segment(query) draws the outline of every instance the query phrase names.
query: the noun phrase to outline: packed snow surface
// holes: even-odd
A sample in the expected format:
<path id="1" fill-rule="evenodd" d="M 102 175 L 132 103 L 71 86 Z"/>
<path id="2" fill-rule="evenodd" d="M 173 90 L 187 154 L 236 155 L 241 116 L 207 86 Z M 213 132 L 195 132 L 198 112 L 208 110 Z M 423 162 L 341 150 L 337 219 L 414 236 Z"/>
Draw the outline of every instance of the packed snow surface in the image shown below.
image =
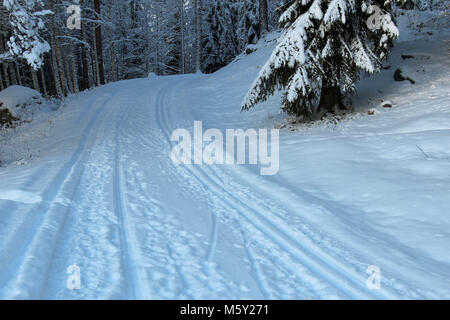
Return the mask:
<path id="1" fill-rule="evenodd" d="M 260 176 L 258 166 L 175 166 L 170 158 L 172 148 L 171 133 L 178 128 L 192 129 L 195 120 L 202 120 L 204 128 L 272 128 L 276 123 L 285 121 L 285 116 L 278 114 L 279 101 L 277 96 L 247 113 L 240 113 L 240 105 L 253 81 L 273 50 L 275 43 L 269 40 L 260 44 L 256 52 L 239 58 L 229 66 L 212 75 L 158 76 L 114 83 L 71 97 L 50 133 L 29 148 L 40 151 L 40 156 L 24 166 L 10 165 L 0 170 L 0 298 L 97 299 L 387 299 L 450 298 L 450 110 L 448 42 L 425 40 L 399 43 L 392 54 L 391 69 L 362 82 L 354 102 L 360 112 L 335 124 L 299 125 L 291 131 L 284 128 L 280 135 L 280 173 L 275 176 Z M 381 270 L 380 290 L 367 285 L 371 265 Z M 417 84 L 392 81 L 397 66 Z M 78 274 L 72 270 L 79 270 L 81 286 L 78 290 L 67 284 Z M 414 59 L 402 60 L 401 54 L 413 55 Z M 382 108 L 383 101 L 389 101 L 393 108 Z M 371 107 L 378 111 L 371 116 L 366 113 Z"/>

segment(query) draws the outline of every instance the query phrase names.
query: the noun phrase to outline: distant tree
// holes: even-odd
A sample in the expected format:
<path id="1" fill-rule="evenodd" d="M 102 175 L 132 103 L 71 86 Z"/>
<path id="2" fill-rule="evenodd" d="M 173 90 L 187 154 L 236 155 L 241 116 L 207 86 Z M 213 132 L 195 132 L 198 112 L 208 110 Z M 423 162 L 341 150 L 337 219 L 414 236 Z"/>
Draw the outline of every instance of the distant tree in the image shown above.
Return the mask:
<path id="1" fill-rule="evenodd" d="M 236 36 L 232 22 L 234 18 L 233 8 L 230 2 L 221 0 L 209 0 L 206 16 L 206 33 L 202 43 L 203 51 L 203 70 L 208 73 L 215 71 L 229 63 L 236 56 L 238 52 Z"/>
<path id="2" fill-rule="evenodd" d="M 105 84 L 104 64 L 103 57 L 103 50 L 102 29 L 101 24 L 97 24 L 95 28 L 95 35 L 96 53 L 97 59 L 98 73 L 99 83 L 101 84 Z M 94 0 L 94 9 L 98 19 L 101 20 L 101 5 L 100 0 Z"/>
<path id="3" fill-rule="evenodd" d="M 268 6 L 268 0 L 259 0 L 259 22 L 260 34 L 263 35 L 269 31 L 269 25 Z"/>
<path id="4" fill-rule="evenodd" d="M 249 44 L 255 44 L 259 40 L 260 36 L 260 29 L 261 23 L 260 16 L 259 1 L 251 0 L 243 0 L 237 2 L 237 29 L 236 34 L 238 41 L 239 47 L 239 51 L 242 51 Z"/>

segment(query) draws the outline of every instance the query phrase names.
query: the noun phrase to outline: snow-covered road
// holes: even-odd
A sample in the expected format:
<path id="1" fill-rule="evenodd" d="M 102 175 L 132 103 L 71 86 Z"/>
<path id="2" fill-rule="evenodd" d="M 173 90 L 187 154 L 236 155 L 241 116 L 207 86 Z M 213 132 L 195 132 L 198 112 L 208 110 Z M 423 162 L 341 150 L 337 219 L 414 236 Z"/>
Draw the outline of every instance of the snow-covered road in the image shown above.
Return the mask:
<path id="1" fill-rule="evenodd" d="M 62 167 L 55 172 L 41 168 L 26 182 L 45 185 L 35 203 L 26 203 L 27 195 L 17 202 L 2 201 L 2 261 L 0 275 L 2 298 L 202 298 L 242 298 L 311 297 L 372 298 L 389 297 L 387 292 L 371 292 L 366 288 L 366 279 L 314 247 L 305 235 L 293 233 L 274 208 L 278 203 L 270 203 L 264 194 L 240 184 L 230 175 L 226 176 L 215 167 L 193 166 L 175 166 L 170 160 L 171 147 L 170 134 L 177 127 L 172 114 L 178 113 L 177 96 L 187 79 L 162 78 L 157 81 L 132 81 L 118 89 L 116 85 L 105 88 L 102 98 L 89 98 L 79 120 L 79 139 Z M 83 289 L 70 291 L 65 285 L 69 276 L 65 270 L 72 265 L 80 267 Z"/>
<path id="2" fill-rule="evenodd" d="M 272 44 L 268 44 L 248 62 L 239 61 L 213 75 L 199 75 L 156 77 L 114 83 L 68 99 L 66 111 L 47 140 L 42 142 L 42 157 L 24 167 L 11 167 L 0 172 L 0 298 L 89 299 L 302 299 L 323 298 L 351 299 L 434 298 L 450 297 L 450 258 L 444 254 L 449 247 L 448 192 L 450 178 L 445 173 L 450 166 L 443 153 L 448 145 L 449 126 L 443 122 L 440 130 L 427 130 L 426 123 L 407 123 L 405 132 L 397 125 L 404 115 L 396 112 L 368 120 L 364 118 L 348 121 L 337 133 L 319 129 L 282 136 L 280 174 L 275 177 L 261 177 L 257 167 L 238 166 L 174 165 L 170 158 L 173 145 L 169 138 L 176 128 L 192 129 L 194 120 L 202 120 L 206 128 L 244 128 L 254 125 L 261 127 L 273 124 L 275 113 L 262 107 L 242 116 L 237 107 L 250 83 L 269 54 Z M 421 204 L 427 207 L 432 218 L 418 219 L 414 210 L 403 216 L 400 208 L 407 208 L 409 204 L 390 197 L 388 179 L 409 181 L 403 172 L 390 170 L 399 161 L 407 168 L 427 169 L 427 180 L 420 180 L 421 187 L 404 189 L 404 196 L 414 203 L 414 195 L 423 196 Z M 443 159 L 425 160 L 422 153 L 411 153 L 407 142 L 397 142 L 406 138 L 414 140 L 414 145 L 435 141 L 428 146 Z M 367 267 L 377 265 L 382 271 L 381 290 L 373 290 L 367 286 Z M 82 288 L 71 291 L 67 286 L 69 266 L 79 267 Z M 448 103 L 448 94 L 435 90 L 436 110 Z M 437 168 L 445 174 L 435 181 L 431 170 Z M 448 78 L 438 78 L 433 84 L 439 89 Z M 420 177 L 424 171 L 410 171 L 408 177 Z M 392 156 L 387 153 L 396 147 L 404 149 Z M 398 135 L 387 135 L 392 128 L 398 129 Z M 450 116 L 443 108 L 439 119 Z M 385 202 L 373 199 L 383 194 Z M 375 184 L 379 189 L 364 190 Z"/>

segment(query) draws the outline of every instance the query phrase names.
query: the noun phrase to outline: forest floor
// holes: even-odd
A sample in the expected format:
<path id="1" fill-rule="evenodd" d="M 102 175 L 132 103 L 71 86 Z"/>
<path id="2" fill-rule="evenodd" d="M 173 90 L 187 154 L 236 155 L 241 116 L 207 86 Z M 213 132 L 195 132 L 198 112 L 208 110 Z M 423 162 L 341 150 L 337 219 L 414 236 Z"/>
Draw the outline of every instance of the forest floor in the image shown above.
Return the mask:
<path id="1" fill-rule="evenodd" d="M 399 42 L 393 52 L 389 69 L 362 82 L 353 101 L 357 112 L 337 122 L 291 125 L 280 131 L 280 172 L 274 176 L 260 176 L 259 166 L 217 165 L 174 165 L 170 157 L 173 144 L 169 138 L 176 128 L 192 129 L 195 121 L 203 121 L 203 129 L 268 128 L 291 121 L 279 113 L 278 95 L 248 113 L 240 113 L 240 103 L 261 67 L 271 54 L 275 41 L 269 39 L 258 44 L 258 51 L 237 60 L 213 75 L 159 76 L 114 83 L 70 97 L 52 119 L 51 128 L 39 136 L 39 143 L 30 143 L 34 159 L 0 168 L 0 298 L 94 299 L 383 299 L 450 298 L 450 144 L 449 41 L 433 38 Z M 71 265 L 81 272 L 81 289 L 75 290 L 67 285 Z M 381 272 L 381 287 L 377 289 L 367 285 L 369 266 Z M 417 83 L 394 82 L 393 74 L 397 67 Z M 382 101 L 389 101 L 393 108 L 382 108 Z M 32 125 L 27 136 L 33 142 Z M 403 60 L 405 53 L 415 58 Z"/>

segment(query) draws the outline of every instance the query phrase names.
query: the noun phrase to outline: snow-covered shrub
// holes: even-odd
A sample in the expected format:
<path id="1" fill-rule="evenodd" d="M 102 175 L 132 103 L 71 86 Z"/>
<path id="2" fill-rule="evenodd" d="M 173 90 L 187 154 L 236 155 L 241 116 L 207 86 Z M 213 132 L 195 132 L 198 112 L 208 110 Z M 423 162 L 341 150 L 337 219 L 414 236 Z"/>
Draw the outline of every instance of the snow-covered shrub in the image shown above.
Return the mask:
<path id="1" fill-rule="evenodd" d="M 28 118 L 33 115 L 34 110 L 34 106 L 42 104 L 43 99 L 40 93 L 36 91 L 26 87 L 15 85 L 13 85 L 0 92 L 0 110 L 4 114 L 9 113 L 13 118 L 20 119 L 24 119 Z M 3 124 L 0 119 L 0 127 Z"/>
<path id="2" fill-rule="evenodd" d="M 15 111 L 21 116 L 20 120 L 14 119 L 16 125 L 0 127 L 0 166 L 16 163 L 21 165 L 25 164 L 30 160 L 38 157 L 41 148 L 42 140 L 47 137 L 55 123 L 55 119 L 60 113 L 61 100 L 53 99 L 31 98 L 31 100 L 25 100 L 23 96 L 9 96 L 7 103 L 9 105 L 18 101 L 22 102 L 26 107 Z M 12 116 L 7 108 L 0 109 L 0 114 L 8 112 Z M 6 97 L 5 93 L 2 90 L 0 97 Z M 30 89 L 29 93 L 34 91 Z"/>

